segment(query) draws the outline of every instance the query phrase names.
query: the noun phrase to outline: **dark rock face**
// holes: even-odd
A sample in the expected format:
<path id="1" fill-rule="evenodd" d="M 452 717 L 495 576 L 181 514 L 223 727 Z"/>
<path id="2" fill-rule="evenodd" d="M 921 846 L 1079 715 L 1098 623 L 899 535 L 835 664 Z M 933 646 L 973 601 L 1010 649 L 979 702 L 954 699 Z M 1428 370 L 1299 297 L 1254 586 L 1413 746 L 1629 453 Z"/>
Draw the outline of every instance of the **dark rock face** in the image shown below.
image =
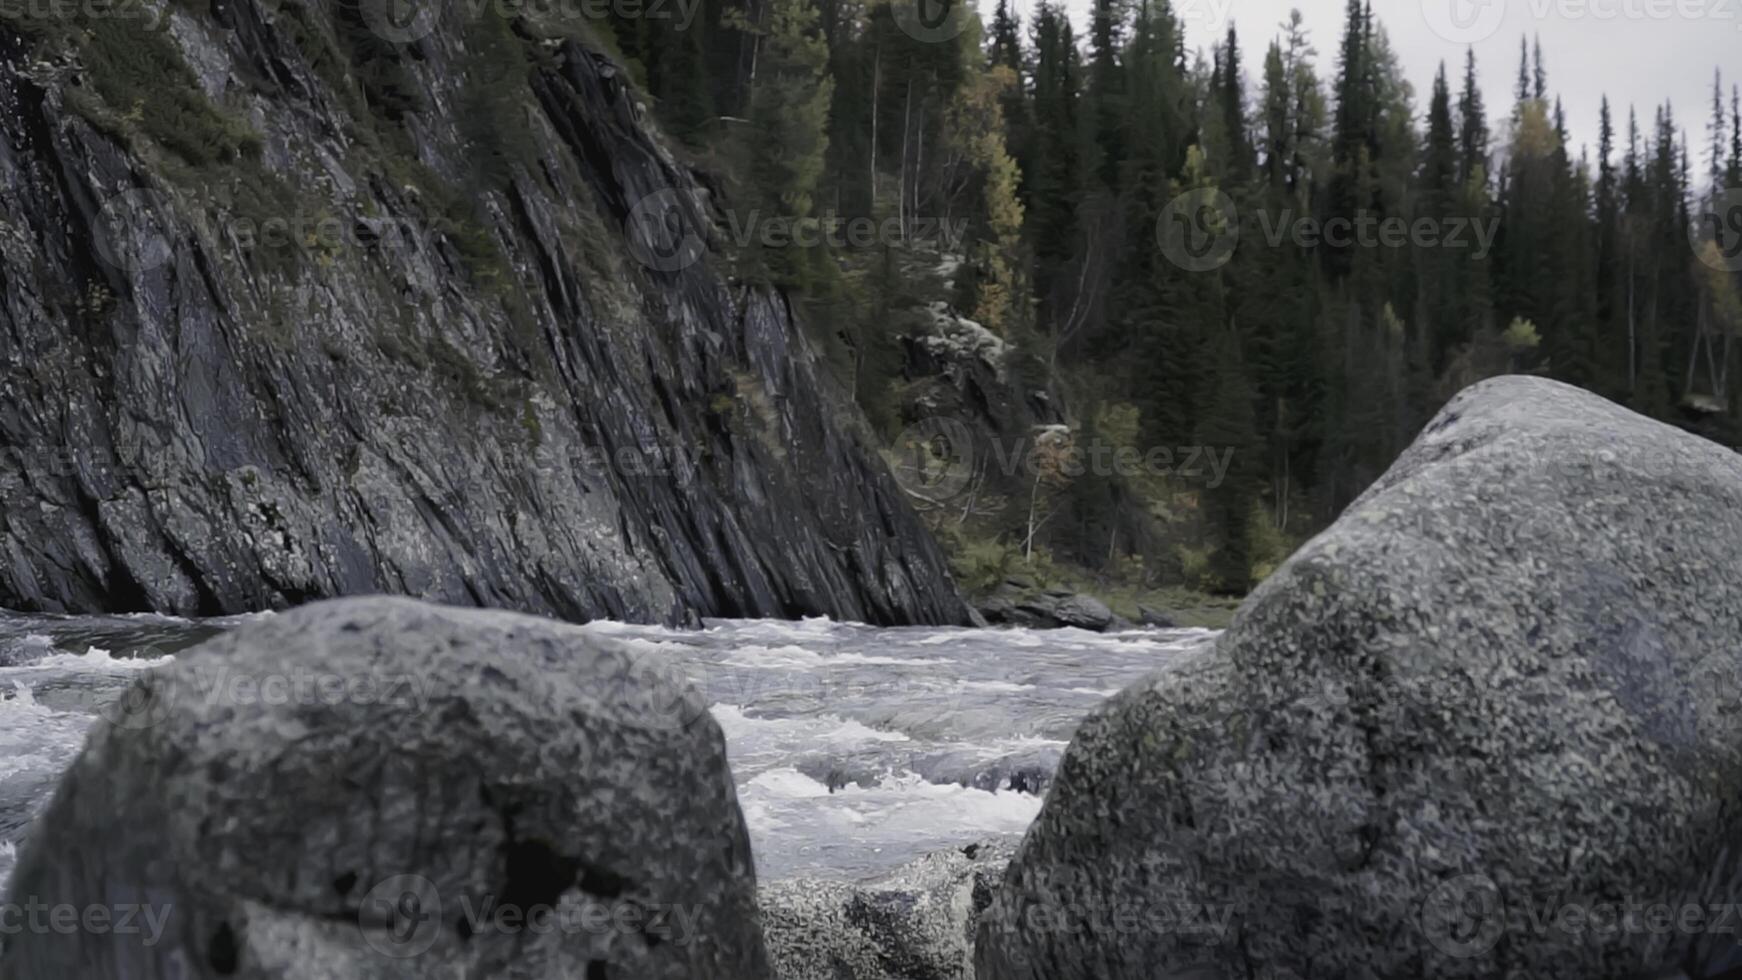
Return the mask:
<path id="1" fill-rule="evenodd" d="M 973 980 L 972 943 L 976 921 L 989 905 L 1012 853 L 1009 844 L 992 841 L 928 855 L 881 878 L 861 883 L 799 879 L 767 883 L 759 891 L 764 930 L 777 980 Z"/>
<path id="2" fill-rule="evenodd" d="M 939 551 L 857 429 L 857 415 L 820 369 L 778 294 L 728 282 L 703 244 L 718 217 L 710 196 L 649 130 L 618 70 L 579 41 L 505 35 L 529 66 L 506 93 L 478 88 L 476 4 L 420 5 L 429 33 L 401 44 L 371 35 L 353 5 L 326 0 L 289 6 L 244 0 L 197 15 L 172 3 L 164 32 L 125 27 L 117 45 L 189 67 L 152 80 L 150 105 L 106 105 L 104 81 L 118 70 L 92 50 L 22 36 L 0 18 L 0 417 L 0 606 L 49 611 L 147 610 L 200 615 L 283 607 L 323 596 L 385 592 L 555 615 L 681 622 L 700 616 L 830 616 L 882 624 L 967 622 Z M 258 134 L 258 149 L 218 161 L 185 159 L 152 137 L 151 119 L 172 96 Z M 484 172 L 479 136 L 455 130 L 463 115 L 519 129 L 484 140 L 502 157 Z M 508 101 L 494 114 L 470 108 L 484 96 Z M 392 91 L 359 90 L 385 76 Z"/>
<path id="3" fill-rule="evenodd" d="M 1139 606 L 1138 615 L 1138 626 L 1154 628 L 1169 629 L 1178 628 L 1178 623 L 1171 615 L 1145 606 Z"/>
<path id="4" fill-rule="evenodd" d="M 1262 586 L 1215 648 L 1126 690 L 1084 724 L 1066 754 L 1051 792 L 977 937 L 978 980 L 1109 978 L 1527 977 L 1550 978 L 1714 977 L 1736 966 L 1727 914 L 1737 900 L 1742 760 L 1742 457 L 1574 389 L 1538 379 L 1499 378 L 1457 396 L 1377 485 Z"/>
<path id="5" fill-rule="evenodd" d="M 516 614 L 437 607 L 402 599 L 354 599 L 312 604 L 212 640 L 143 678 L 93 734 L 21 855 L 11 887 L 16 900 L 129 913 L 132 931 L 25 929 L 4 938 L 0 978 L 426 978 L 764 978 L 769 970 L 755 914 L 754 865 L 718 728 L 693 690 L 616 644 L 563 625 Z"/>
<path id="6" fill-rule="evenodd" d="M 1046 629 L 1073 627 L 1094 632 L 1112 632 L 1131 628 L 1132 624 L 1112 612 L 1105 603 L 1091 596 L 1062 591 L 1037 592 L 1006 582 L 996 591 L 977 604 L 976 608 L 989 624 L 1018 626 Z"/>

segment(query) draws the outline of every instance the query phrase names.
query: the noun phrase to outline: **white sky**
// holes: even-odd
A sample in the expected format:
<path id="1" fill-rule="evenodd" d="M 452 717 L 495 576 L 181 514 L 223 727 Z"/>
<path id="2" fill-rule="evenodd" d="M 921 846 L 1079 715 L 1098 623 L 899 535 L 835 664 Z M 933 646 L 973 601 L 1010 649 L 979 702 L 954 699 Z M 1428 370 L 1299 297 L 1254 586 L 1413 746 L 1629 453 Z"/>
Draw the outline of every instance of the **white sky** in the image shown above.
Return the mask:
<path id="1" fill-rule="evenodd" d="M 1474 45 L 1492 127 L 1498 130 L 1510 112 L 1517 69 L 1519 38 L 1525 34 L 1541 36 L 1551 92 L 1564 100 L 1574 157 L 1582 143 L 1596 151 L 1600 99 L 1606 92 L 1615 108 L 1618 146 L 1625 138 L 1627 105 L 1637 106 L 1643 130 L 1649 134 L 1654 106 L 1670 99 L 1695 155 L 1695 174 L 1705 173 L 1705 147 L 1713 69 L 1723 69 L 1725 90 L 1742 79 L 1742 0 L 1374 0 L 1375 15 L 1387 30 L 1415 89 L 1417 113 L 1424 113 L 1437 65 L 1445 60 L 1456 96 L 1466 46 Z M 1263 53 L 1291 8 L 1300 8 L 1318 53 L 1321 78 L 1332 79 L 1347 0 L 1173 0 L 1176 12 L 1186 21 L 1189 44 L 1202 49 L 1219 39 L 1231 19 L 1239 29 L 1250 91 L 1260 82 Z M 1080 37 L 1086 26 L 1090 0 L 1066 0 Z"/>

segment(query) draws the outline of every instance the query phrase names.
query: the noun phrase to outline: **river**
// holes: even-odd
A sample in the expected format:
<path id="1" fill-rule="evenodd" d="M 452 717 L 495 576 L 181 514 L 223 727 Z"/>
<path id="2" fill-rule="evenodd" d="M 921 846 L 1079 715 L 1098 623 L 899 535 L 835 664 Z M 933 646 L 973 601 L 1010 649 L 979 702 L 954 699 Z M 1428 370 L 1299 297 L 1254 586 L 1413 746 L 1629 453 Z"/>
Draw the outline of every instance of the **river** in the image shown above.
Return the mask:
<path id="1" fill-rule="evenodd" d="M 997 835 L 1019 836 L 1034 817 L 1061 754 L 1078 722 L 1101 701 L 1140 676 L 1213 640 L 1211 630 L 1151 630 L 1105 635 L 1077 631 L 887 628 L 810 619 L 708 621 L 700 631 L 600 622 L 586 627 L 678 664 L 705 694 L 723 731 L 762 879 L 796 876 L 864 877 L 906 862 L 923 853 Z M 78 750 L 91 721 L 140 671 L 168 663 L 178 651 L 251 617 L 194 621 L 150 615 L 61 617 L 0 613 L 0 885 L 9 876 L 18 842 Z"/>

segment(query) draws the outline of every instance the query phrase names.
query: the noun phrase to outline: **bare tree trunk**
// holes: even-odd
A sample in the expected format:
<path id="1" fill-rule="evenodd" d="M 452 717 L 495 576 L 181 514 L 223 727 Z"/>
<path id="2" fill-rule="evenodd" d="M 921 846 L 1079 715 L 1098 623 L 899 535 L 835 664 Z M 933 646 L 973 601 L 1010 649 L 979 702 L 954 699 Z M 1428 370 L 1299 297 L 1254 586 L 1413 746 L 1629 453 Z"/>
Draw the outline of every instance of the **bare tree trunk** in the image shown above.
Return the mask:
<path id="1" fill-rule="evenodd" d="M 871 125 L 870 156 L 868 169 L 869 173 L 870 198 L 869 203 L 870 214 L 875 216 L 877 208 L 877 165 L 879 145 L 878 120 L 878 97 L 880 90 L 880 58 L 881 52 L 880 44 L 874 52 L 874 58 L 871 109 Z"/>
<path id="2" fill-rule="evenodd" d="M 899 194 L 898 221 L 904 243 L 907 236 L 908 219 L 907 212 L 907 189 L 909 150 L 911 135 L 911 108 L 912 82 L 910 78 L 907 84 L 905 93 Z"/>
<path id="3" fill-rule="evenodd" d="M 1718 384 L 1720 391 L 1720 399 L 1728 401 L 1728 377 L 1732 360 L 1731 353 L 1734 336 L 1726 332 L 1722 358 L 1722 365 L 1719 373 Z"/>
<path id="4" fill-rule="evenodd" d="M 1282 491 L 1279 497 L 1277 530 L 1285 532 L 1288 524 L 1289 495 L 1291 479 L 1289 454 L 1285 446 L 1283 453 L 1282 482 Z"/>
<path id="5" fill-rule="evenodd" d="M 1636 392 L 1637 380 L 1637 343 L 1634 258 L 1631 239 L 1629 243 L 1628 280 L 1628 390 L 1630 394 Z"/>
<path id="6" fill-rule="evenodd" d="M 919 115 L 914 168 L 914 178 L 912 182 L 913 205 L 909 215 L 910 220 L 916 220 L 920 217 L 919 213 L 923 168 L 924 148 L 925 107 L 923 101 Z M 904 242 L 911 237 L 904 231 Z"/>
<path id="7" fill-rule="evenodd" d="M 1690 351 L 1690 360 L 1684 390 L 1687 395 L 1693 395 L 1696 369 L 1698 361 L 1700 347 L 1706 336 L 1705 328 L 1706 316 L 1705 305 L 1702 301 L 1699 320 L 1696 325 L 1696 335 Z"/>
<path id="8" fill-rule="evenodd" d="M 1038 490 L 1041 480 L 1041 469 L 1037 467 L 1036 474 L 1031 489 L 1031 496 L 1027 524 L 1027 530 L 1025 542 L 1025 561 L 1032 561 L 1032 554 L 1035 535 L 1038 500 Z"/>

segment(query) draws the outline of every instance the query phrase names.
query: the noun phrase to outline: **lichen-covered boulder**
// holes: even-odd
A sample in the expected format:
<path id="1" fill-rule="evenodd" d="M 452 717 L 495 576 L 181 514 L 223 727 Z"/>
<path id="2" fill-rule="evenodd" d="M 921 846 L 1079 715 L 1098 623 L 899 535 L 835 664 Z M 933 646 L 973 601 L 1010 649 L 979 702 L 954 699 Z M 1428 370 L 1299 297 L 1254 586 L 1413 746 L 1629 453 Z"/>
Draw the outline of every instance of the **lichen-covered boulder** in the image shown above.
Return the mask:
<path id="1" fill-rule="evenodd" d="M 978 980 L 1213 978 L 1563 978 L 1712 977 L 1732 967 L 1742 787 L 1742 456 L 1562 384 L 1506 377 L 1472 387 L 1451 402 L 1383 478 L 1251 596 L 1216 647 L 1133 685 L 1083 724 L 977 935 Z"/>
<path id="2" fill-rule="evenodd" d="M 925 856 L 890 873 L 868 881 L 789 879 L 763 884 L 760 894 L 764 930 L 776 980 L 973 980 L 972 944 L 977 919 L 989 905 L 1014 848 L 1005 841 L 991 840 Z"/>
<path id="3" fill-rule="evenodd" d="M 462 980 L 760 980 L 767 975 L 749 843 L 718 728 L 694 692 L 663 665 L 580 628 L 516 614 L 453 609 L 399 599 L 355 599 L 314 604 L 225 633 L 149 673 L 96 726 L 19 858 L 8 901 L 109 911 L 103 927 L 22 929 L 1 937 L 0 979 Z"/>

